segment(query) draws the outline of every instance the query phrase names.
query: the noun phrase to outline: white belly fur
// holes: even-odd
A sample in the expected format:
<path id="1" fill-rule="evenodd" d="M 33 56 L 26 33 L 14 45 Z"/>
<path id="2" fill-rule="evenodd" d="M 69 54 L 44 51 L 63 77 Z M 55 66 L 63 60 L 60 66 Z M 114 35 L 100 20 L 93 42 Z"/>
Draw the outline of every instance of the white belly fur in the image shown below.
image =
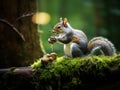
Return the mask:
<path id="1" fill-rule="evenodd" d="M 69 56 L 73 56 L 71 55 L 71 51 L 70 47 L 71 43 L 67 44 L 64 44 L 64 51 L 65 55 Z"/>

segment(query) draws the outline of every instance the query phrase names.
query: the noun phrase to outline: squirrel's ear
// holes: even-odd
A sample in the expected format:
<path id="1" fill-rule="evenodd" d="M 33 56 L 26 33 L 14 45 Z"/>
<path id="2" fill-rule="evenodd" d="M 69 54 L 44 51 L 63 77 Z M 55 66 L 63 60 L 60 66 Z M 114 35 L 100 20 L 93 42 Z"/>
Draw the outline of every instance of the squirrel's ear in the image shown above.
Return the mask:
<path id="1" fill-rule="evenodd" d="M 63 23 L 64 26 L 66 26 L 67 22 L 67 18 L 64 18 Z"/>
<path id="2" fill-rule="evenodd" d="M 60 17 L 59 22 L 60 22 L 64 21 L 62 19 L 62 17 Z"/>

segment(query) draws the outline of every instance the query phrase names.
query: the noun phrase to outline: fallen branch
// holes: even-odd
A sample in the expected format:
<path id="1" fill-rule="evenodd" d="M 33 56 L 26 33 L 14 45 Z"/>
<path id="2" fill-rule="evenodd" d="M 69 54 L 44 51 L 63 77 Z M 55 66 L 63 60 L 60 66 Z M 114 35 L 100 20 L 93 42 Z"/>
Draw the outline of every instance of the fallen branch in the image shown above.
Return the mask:
<path id="1" fill-rule="evenodd" d="M 0 75 L 2 75 L 6 73 L 9 73 L 15 75 L 24 75 L 28 77 L 33 75 L 34 73 L 34 69 L 30 67 L 10 67 L 12 68 L 8 68 L 0 69 Z"/>

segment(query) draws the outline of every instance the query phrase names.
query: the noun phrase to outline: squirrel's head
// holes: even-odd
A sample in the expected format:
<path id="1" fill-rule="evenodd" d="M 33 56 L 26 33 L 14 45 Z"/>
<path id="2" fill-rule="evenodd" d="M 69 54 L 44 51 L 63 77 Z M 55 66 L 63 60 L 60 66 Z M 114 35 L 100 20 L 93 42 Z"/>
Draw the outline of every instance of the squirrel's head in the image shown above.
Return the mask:
<path id="1" fill-rule="evenodd" d="M 52 31 L 53 33 L 58 34 L 64 33 L 64 28 L 67 28 L 67 18 L 62 19 L 61 17 L 59 20 L 59 21 L 54 27 Z"/>

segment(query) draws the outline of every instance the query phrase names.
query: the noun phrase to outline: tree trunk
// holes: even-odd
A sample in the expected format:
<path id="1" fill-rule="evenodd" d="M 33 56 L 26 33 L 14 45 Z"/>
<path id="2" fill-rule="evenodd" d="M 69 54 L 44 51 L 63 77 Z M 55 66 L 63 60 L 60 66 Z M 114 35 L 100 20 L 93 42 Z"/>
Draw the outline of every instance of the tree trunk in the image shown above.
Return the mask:
<path id="1" fill-rule="evenodd" d="M 32 15 L 31 13 L 33 12 L 37 11 L 36 10 L 36 0 L 10 0 L 12 1 L 1 0 L 0 3 L 0 11 L 1 11 L 0 15 L 0 19 L 4 20 L 9 24 L 5 24 L 5 22 L 1 21 L 0 24 L 0 68 L 4 67 L 19 66 L 24 66 L 29 65 L 34 62 L 34 61 L 44 55 L 43 54 L 43 53 L 40 46 L 40 38 L 37 30 L 37 26 L 34 24 L 33 24 L 31 19 Z M 29 13 L 31 14 L 28 14 L 28 17 L 21 18 L 17 18 L 28 13 Z M 10 27 L 9 23 L 10 24 L 12 25 Z"/>

